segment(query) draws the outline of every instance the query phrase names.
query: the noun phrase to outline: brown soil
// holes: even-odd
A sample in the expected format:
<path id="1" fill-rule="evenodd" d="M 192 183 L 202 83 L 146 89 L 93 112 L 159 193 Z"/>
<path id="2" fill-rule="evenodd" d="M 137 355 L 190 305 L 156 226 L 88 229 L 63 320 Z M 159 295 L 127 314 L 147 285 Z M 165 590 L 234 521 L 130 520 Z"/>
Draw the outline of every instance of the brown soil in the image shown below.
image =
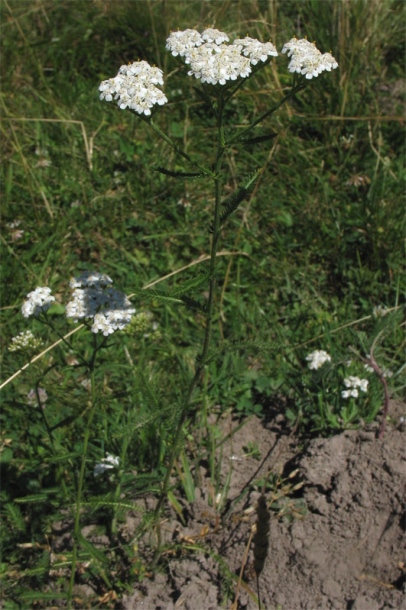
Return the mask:
<path id="1" fill-rule="evenodd" d="M 152 578 L 145 578 L 132 594 L 125 596 L 120 606 L 125 610 L 173 610 L 180 608 L 187 610 L 258 609 L 252 547 L 249 542 L 255 518 L 254 507 L 261 491 L 253 483 L 273 472 L 273 478 L 283 471 L 276 492 L 268 488 L 266 495 L 271 511 L 268 557 L 259 581 L 262 608 L 268 610 L 381 610 L 405 608 L 406 581 L 404 545 L 405 521 L 405 426 L 399 422 L 405 405 L 391 404 L 392 419 L 382 440 L 376 438 L 377 424 L 367 429 L 347 431 L 328 439 L 316 439 L 299 447 L 297 439 L 284 430 L 283 421 L 266 423 L 254 417 L 221 445 L 222 484 L 226 486 L 227 476 L 231 475 L 227 498 L 221 514 L 213 508 L 214 482 L 210 480 L 208 467 L 201 466 L 202 485 L 192 506 L 184 503 L 184 524 L 175 512 L 168 509 L 162 528 L 167 541 L 178 544 L 177 553 L 163 555 L 167 568 Z M 244 448 L 255 442 L 261 454 L 260 460 L 247 456 Z M 221 423 L 225 436 L 238 426 L 230 419 Z"/>

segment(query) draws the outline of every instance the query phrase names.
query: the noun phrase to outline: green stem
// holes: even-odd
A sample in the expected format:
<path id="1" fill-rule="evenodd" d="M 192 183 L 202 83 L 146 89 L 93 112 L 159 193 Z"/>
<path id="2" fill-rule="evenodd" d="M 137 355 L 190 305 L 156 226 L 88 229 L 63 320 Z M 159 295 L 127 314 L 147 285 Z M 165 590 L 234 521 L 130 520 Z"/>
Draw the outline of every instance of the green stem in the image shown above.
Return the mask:
<path id="1" fill-rule="evenodd" d="M 215 291 L 216 285 L 215 271 L 220 231 L 221 187 L 221 176 L 222 160 L 225 149 L 223 119 L 224 101 L 220 93 L 217 115 L 218 143 L 214 174 L 212 174 L 215 188 L 215 199 L 213 229 L 210 252 L 209 275 L 209 292 L 206 313 L 206 322 L 202 350 L 197 360 L 195 373 L 190 383 L 183 402 L 183 407 L 174 436 L 173 445 L 170 455 L 161 493 L 155 509 L 155 515 L 157 531 L 157 548 L 152 563 L 152 568 L 156 565 L 161 554 L 162 542 L 160 523 L 160 513 L 169 488 L 170 478 L 178 452 L 178 447 L 183 427 L 190 410 L 190 405 L 194 391 L 203 373 L 209 351 L 213 319 Z"/>

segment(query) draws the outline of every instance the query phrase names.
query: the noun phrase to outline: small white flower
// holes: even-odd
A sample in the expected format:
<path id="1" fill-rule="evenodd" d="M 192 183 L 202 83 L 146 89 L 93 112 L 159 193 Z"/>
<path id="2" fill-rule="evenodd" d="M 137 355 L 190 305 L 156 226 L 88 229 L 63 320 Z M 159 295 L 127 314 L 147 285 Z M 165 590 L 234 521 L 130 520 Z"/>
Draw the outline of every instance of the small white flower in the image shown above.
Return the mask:
<path id="1" fill-rule="evenodd" d="M 362 392 L 367 392 L 369 381 L 366 379 L 361 379 L 359 382 L 359 387 Z"/>
<path id="2" fill-rule="evenodd" d="M 46 312 L 55 300 L 55 297 L 51 296 L 51 289 L 47 287 L 38 287 L 27 295 L 27 299 L 22 306 L 21 311 L 23 316 L 27 318 L 33 315 L 33 316 L 37 317 L 41 312 Z"/>
<path id="3" fill-rule="evenodd" d="M 308 365 L 309 369 L 316 370 L 320 368 L 326 362 L 331 362 L 331 357 L 326 351 L 322 350 L 315 350 L 306 357 L 306 359 L 309 363 Z"/>
<path id="4" fill-rule="evenodd" d="M 389 312 L 389 310 L 385 307 L 381 305 L 380 305 L 373 307 L 373 316 L 377 318 L 383 317 L 386 316 Z"/>
<path id="5" fill-rule="evenodd" d="M 96 477 L 108 470 L 112 469 L 119 466 L 119 457 L 106 453 L 106 458 L 103 458 L 100 463 L 97 463 L 94 468 L 94 476 Z"/>

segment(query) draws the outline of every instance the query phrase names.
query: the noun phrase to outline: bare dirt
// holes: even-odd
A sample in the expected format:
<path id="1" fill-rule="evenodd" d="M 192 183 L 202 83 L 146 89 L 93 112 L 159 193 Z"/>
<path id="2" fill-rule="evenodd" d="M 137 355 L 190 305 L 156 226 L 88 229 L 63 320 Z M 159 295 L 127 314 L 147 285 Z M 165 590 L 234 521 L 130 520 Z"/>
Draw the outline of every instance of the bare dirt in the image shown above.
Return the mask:
<path id="1" fill-rule="evenodd" d="M 252 527 L 255 522 L 255 505 L 262 489 L 254 483 L 272 473 L 273 489 L 267 488 L 266 495 L 271 514 L 268 556 L 259 580 L 262 608 L 269 610 L 382 610 L 406 608 L 405 536 L 406 522 L 405 514 L 406 430 L 400 419 L 405 415 L 405 405 L 391 403 L 392 419 L 382 440 L 376 439 L 378 423 L 366 429 L 346 431 L 330 438 L 302 441 L 285 429 L 283 420 L 268 422 L 253 417 L 233 434 L 239 423 L 230 419 L 220 422 L 225 436 L 231 435 L 218 449 L 223 494 L 229 477 L 229 487 L 217 510 L 213 506 L 216 493 L 207 463 L 200 466 L 201 485 L 193 506 L 184 501 L 183 522 L 177 513 L 168 509 L 162 525 L 163 533 L 173 549 L 162 556 L 165 564 L 160 573 L 146 579 L 118 604 L 124 610 L 216 610 L 221 608 L 254 610 L 258 608 L 256 579 L 253 568 Z M 249 443 L 255 443 L 261 455 L 246 455 Z"/>

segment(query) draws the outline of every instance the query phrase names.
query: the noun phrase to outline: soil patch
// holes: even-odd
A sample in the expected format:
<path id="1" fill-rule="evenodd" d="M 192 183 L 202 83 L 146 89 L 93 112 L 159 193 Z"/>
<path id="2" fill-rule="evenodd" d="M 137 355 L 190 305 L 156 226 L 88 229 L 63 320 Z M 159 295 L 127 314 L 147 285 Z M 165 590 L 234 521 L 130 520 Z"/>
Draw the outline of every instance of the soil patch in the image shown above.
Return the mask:
<path id="1" fill-rule="evenodd" d="M 266 496 L 271 505 L 269 552 L 260 580 L 260 593 L 263 607 L 267 610 L 383 610 L 405 608 L 405 467 L 406 463 L 405 440 L 406 430 L 399 415 L 405 415 L 405 405 L 392 404 L 392 419 L 382 440 L 376 438 L 377 424 L 366 429 L 346 431 L 331 438 L 314 440 L 303 447 L 283 429 L 283 421 L 266 423 L 254 417 L 232 435 L 237 423 L 229 419 L 221 423 L 225 437 L 229 436 L 217 450 L 222 466 L 220 492 L 228 487 L 227 498 L 216 498 L 215 482 L 210 479 L 208 465 L 201 464 L 200 472 L 202 484 L 192 505 L 184 503 L 183 522 L 175 512 L 168 510 L 162 526 L 167 542 L 178 543 L 179 553 L 166 557 L 168 569 L 141 583 L 131 595 L 125 596 L 120 606 L 125 610 L 141 609 L 150 610 L 216 610 L 225 607 L 252 610 L 257 608 L 252 546 L 249 542 L 255 520 L 255 505 L 261 489 L 254 483 L 264 479 L 271 470 L 276 489 L 268 490 Z M 253 443 L 259 451 L 246 454 Z M 224 603 L 225 591 L 234 604 Z"/>

